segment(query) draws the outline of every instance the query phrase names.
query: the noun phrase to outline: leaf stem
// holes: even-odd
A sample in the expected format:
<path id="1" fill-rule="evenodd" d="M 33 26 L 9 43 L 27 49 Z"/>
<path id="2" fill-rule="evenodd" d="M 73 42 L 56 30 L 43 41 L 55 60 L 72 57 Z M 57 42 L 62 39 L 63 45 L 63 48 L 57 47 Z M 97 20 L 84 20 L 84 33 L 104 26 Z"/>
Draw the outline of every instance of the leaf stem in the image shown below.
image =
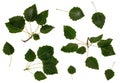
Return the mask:
<path id="1" fill-rule="evenodd" d="M 83 43 L 85 42 L 78 40 L 80 39 L 75 38 L 79 43 L 80 41 L 80 44 L 86 45 L 86 43 Z"/>
<path id="2" fill-rule="evenodd" d="M 114 66 L 115 64 L 115 60 L 112 65 L 111 70 Z"/>
<path id="3" fill-rule="evenodd" d="M 10 60 L 9 67 L 11 66 L 12 60 L 12 56 L 10 56 Z"/>
<path id="4" fill-rule="evenodd" d="M 31 67 L 36 65 L 43 64 L 41 63 L 36 63 L 28 66 Z"/>
<path id="5" fill-rule="evenodd" d="M 60 11 L 67 12 L 67 13 L 69 12 L 61 9 L 55 9 Z"/>
<path id="6" fill-rule="evenodd" d="M 28 39 L 24 40 L 21 41 L 25 42 L 29 41 L 32 37 L 32 35 L 31 35 Z"/>
<path id="7" fill-rule="evenodd" d="M 93 1 L 91 1 L 92 4 L 95 9 L 96 13 L 97 11 L 97 9 Z"/>
<path id="8" fill-rule="evenodd" d="M 35 34 L 37 32 L 40 27 L 39 28 L 39 24 L 34 32 Z"/>
<path id="9" fill-rule="evenodd" d="M 33 33 L 32 31 L 31 22 L 29 22 L 30 28 L 30 32 Z"/>

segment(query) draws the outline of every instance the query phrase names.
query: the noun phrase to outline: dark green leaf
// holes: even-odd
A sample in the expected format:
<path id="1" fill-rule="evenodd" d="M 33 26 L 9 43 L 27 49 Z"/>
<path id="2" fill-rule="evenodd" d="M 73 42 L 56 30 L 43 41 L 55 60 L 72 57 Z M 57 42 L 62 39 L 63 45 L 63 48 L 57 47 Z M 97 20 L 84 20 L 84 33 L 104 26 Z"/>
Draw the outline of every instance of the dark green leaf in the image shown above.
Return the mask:
<path id="1" fill-rule="evenodd" d="M 114 76 L 114 71 L 110 69 L 106 69 L 108 70 L 105 70 L 105 76 L 107 80 L 109 80 L 113 78 Z"/>
<path id="2" fill-rule="evenodd" d="M 76 21 L 82 18 L 83 16 L 84 18 L 84 14 L 82 10 L 78 7 L 73 7 L 69 12 L 69 17 L 74 21 Z"/>
<path id="3" fill-rule="evenodd" d="M 12 55 L 14 52 L 14 48 L 10 43 L 7 42 L 4 44 L 3 51 L 6 55 Z"/>
<path id="4" fill-rule="evenodd" d="M 23 17 L 21 16 L 15 16 L 11 18 L 10 17 L 9 22 L 6 23 L 6 25 L 10 33 L 16 33 L 20 32 L 24 29 L 25 21 Z"/>
<path id="5" fill-rule="evenodd" d="M 36 71 L 34 74 L 34 78 L 39 81 L 43 80 L 47 78 L 44 73 L 40 71 Z"/>
<path id="6" fill-rule="evenodd" d="M 86 52 L 86 48 L 83 46 L 77 49 L 79 50 L 75 51 L 79 54 L 84 54 Z"/>
<path id="7" fill-rule="evenodd" d="M 113 49 L 112 45 L 107 45 L 109 46 L 101 47 L 102 54 L 105 56 L 110 56 L 115 55 L 115 53 Z"/>
<path id="8" fill-rule="evenodd" d="M 95 43 L 101 40 L 103 36 L 103 35 L 103 34 L 96 37 L 92 37 L 88 40 L 92 43 Z"/>
<path id="9" fill-rule="evenodd" d="M 76 32 L 72 27 L 68 26 L 64 26 L 64 36 L 68 39 L 74 39 L 76 36 Z"/>
<path id="10" fill-rule="evenodd" d="M 52 65 L 56 66 L 58 62 L 58 60 L 54 57 L 51 58 L 47 60 L 42 60 L 44 66 L 45 65 Z"/>
<path id="11" fill-rule="evenodd" d="M 40 28 L 40 32 L 45 34 L 50 32 L 54 27 L 50 25 L 43 25 L 41 29 Z"/>
<path id="12" fill-rule="evenodd" d="M 43 60 L 47 60 L 53 57 L 54 50 L 53 47 L 49 46 L 45 45 L 47 46 L 39 47 L 39 48 L 37 52 L 37 55 L 39 59 Z"/>
<path id="13" fill-rule="evenodd" d="M 87 67 L 98 70 L 99 68 L 99 66 L 96 58 L 92 57 L 88 57 L 85 62 Z"/>
<path id="14" fill-rule="evenodd" d="M 73 66 L 69 66 L 68 71 L 69 74 L 73 74 L 76 73 L 76 68 Z"/>
<path id="15" fill-rule="evenodd" d="M 112 40 L 113 39 L 108 38 L 110 39 L 102 40 L 101 40 L 97 43 L 98 47 L 101 47 L 99 48 L 104 47 L 105 47 L 111 44 Z"/>
<path id="16" fill-rule="evenodd" d="M 57 74 L 58 72 L 56 66 L 52 65 L 43 65 L 43 69 L 44 73 L 46 73 L 48 75 Z"/>
<path id="17" fill-rule="evenodd" d="M 95 13 L 94 13 L 92 17 L 92 21 L 95 25 L 101 29 L 102 29 L 103 26 L 105 22 L 105 17 L 103 13 L 97 12 Z"/>
<path id="18" fill-rule="evenodd" d="M 38 15 L 36 20 L 37 24 L 42 25 L 46 24 L 48 15 L 48 10 L 46 10 L 42 12 Z"/>
<path id="19" fill-rule="evenodd" d="M 33 39 L 35 40 L 39 40 L 40 38 L 38 34 L 33 34 Z"/>
<path id="20" fill-rule="evenodd" d="M 67 53 L 71 52 L 75 52 L 78 48 L 78 45 L 74 43 L 71 43 L 67 44 L 67 45 L 62 47 L 61 50 L 64 52 L 69 52 Z"/>
<path id="21" fill-rule="evenodd" d="M 27 21 L 31 22 L 35 20 L 36 20 L 37 16 L 37 12 L 36 5 L 35 4 L 31 6 L 24 11 L 24 16 Z"/>
<path id="22" fill-rule="evenodd" d="M 34 61 L 36 58 L 36 56 L 33 50 L 29 49 L 25 55 L 25 59 L 30 62 Z"/>

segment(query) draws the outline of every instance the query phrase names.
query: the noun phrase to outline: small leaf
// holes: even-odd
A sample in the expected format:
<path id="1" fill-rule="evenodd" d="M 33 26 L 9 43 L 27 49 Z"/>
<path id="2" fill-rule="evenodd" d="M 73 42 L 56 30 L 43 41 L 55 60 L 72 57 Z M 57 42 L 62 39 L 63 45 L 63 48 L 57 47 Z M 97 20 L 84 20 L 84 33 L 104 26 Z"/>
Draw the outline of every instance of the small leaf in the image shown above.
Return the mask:
<path id="1" fill-rule="evenodd" d="M 44 66 L 45 65 L 52 65 L 56 66 L 58 62 L 58 60 L 54 57 L 51 58 L 47 60 L 42 60 Z"/>
<path id="2" fill-rule="evenodd" d="M 43 25 L 41 29 L 40 28 L 40 32 L 45 34 L 50 32 L 54 27 L 50 25 Z"/>
<path id="3" fill-rule="evenodd" d="M 105 47 L 111 44 L 112 40 L 113 39 L 108 38 L 110 39 L 102 40 L 101 40 L 97 43 L 98 47 Z"/>
<path id="4" fill-rule="evenodd" d="M 88 40 L 92 43 L 95 43 L 101 40 L 103 36 L 103 35 L 103 34 L 96 37 L 92 37 Z"/>
<path id="5" fill-rule="evenodd" d="M 76 21 L 84 17 L 84 14 L 82 10 L 78 7 L 73 7 L 69 12 L 69 17 L 74 21 Z"/>
<path id="6" fill-rule="evenodd" d="M 38 34 L 33 34 L 33 39 L 35 40 L 39 40 L 40 38 Z"/>
<path id="7" fill-rule="evenodd" d="M 96 58 L 92 57 L 88 57 L 85 62 L 87 67 L 98 70 L 99 68 L 99 66 Z"/>
<path id="8" fill-rule="evenodd" d="M 79 54 L 84 54 L 86 52 L 86 48 L 83 46 L 77 49 L 79 50 L 75 51 Z"/>
<path id="9" fill-rule="evenodd" d="M 34 21 L 37 17 L 37 12 L 36 5 L 35 4 L 31 6 L 24 11 L 24 16 L 27 21 L 30 22 Z"/>
<path id="10" fill-rule="evenodd" d="M 34 74 L 34 78 L 39 81 L 43 80 L 47 78 L 44 73 L 40 71 L 36 71 Z"/>
<path id="11" fill-rule="evenodd" d="M 105 76 L 107 80 L 109 80 L 113 78 L 114 76 L 114 71 L 110 69 L 106 69 L 108 70 L 105 70 Z"/>
<path id="12" fill-rule="evenodd" d="M 67 45 L 62 47 L 61 50 L 64 52 L 69 52 L 67 53 L 71 52 L 75 52 L 78 48 L 78 45 L 74 43 L 71 43 L 67 44 Z"/>
<path id="13" fill-rule="evenodd" d="M 43 69 L 44 73 L 46 73 L 48 75 L 57 74 L 58 72 L 56 66 L 52 65 L 43 65 Z"/>
<path id="14" fill-rule="evenodd" d="M 94 13 L 92 17 L 92 21 L 95 25 L 101 29 L 102 29 L 103 26 L 105 22 L 105 17 L 103 13 L 97 12 L 95 13 Z"/>
<path id="15" fill-rule="evenodd" d="M 10 17 L 9 22 L 5 23 L 10 33 L 15 33 L 22 32 L 23 28 L 24 30 L 25 21 L 23 17 L 21 16 L 15 16 L 11 18 Z"/>
<path id="16" fill-rule="evenodd" d="M 48 15 L 48 10 L 46 10 L 42 12 L 37 16 L 36 20 L 37 24 L 42 25 L 46 24 Z"/>
<path id="17" fill-rule="evenodd" d="M 37 55 L 39 59 L 43 60 L 47 60 L 53 57 L 54 51 L 53 47 L 49 46 L 45 45 L 47 46 L 39 47 L 39 48 L 37 52 Z"/>
<path id="18" fill-rule="evenodd" d="M 68 71 L 69 74 L 73 74 L 76 73 L 76 68 L 73 66 L 69 66 Z"/>
<path id="19" fill-rule="evenodd" d="M 3 51 L 6 55 L 12 55 L 14 52 L 14 48 L 10 43 L 7 42 L 4 44 Z"/>
<path id="20" fill-rule="evenodd" d="M 34 61 L 36 58 L 36 56 L 33 50 L 29 49 L 25 55 L 25 59 L 30 62 Z"/>
<path id="21" fill-rule="evenodd" d="M 76 32 L 72 27 L 68 26 L 64 26 L 64 36 L 68 39 L 74 39 L 76 36 Z"/>
<path id="22" fill-rule="evenodd" d="M 107 45 L 109 46 L 101 47 L 102 54 L 105 56 L 110 56 L 115 55 L 115 53 L 113 49 L 112 45 Z"/>

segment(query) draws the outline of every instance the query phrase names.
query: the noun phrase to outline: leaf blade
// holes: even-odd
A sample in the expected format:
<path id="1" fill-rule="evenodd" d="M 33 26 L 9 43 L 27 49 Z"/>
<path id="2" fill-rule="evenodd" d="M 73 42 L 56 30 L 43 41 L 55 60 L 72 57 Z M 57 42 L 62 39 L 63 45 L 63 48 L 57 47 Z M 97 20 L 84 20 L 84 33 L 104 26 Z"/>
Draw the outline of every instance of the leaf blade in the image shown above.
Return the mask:
<path id="1" fill-rule="evenodd" d="M 54 27 L 50 25 L 45 25 L 41 27 L 40 32 L 44 34 L 45 34 L 49 33 L 53 28 L 54 30 Z"/>
<path id="2" fill-rule="evenodd" d="M 83 46 L 81 46 L 81 47 L 77 49 L 76 53 L 80 54 L 84 54 L 86 52 L 86 48 Z"/>
<path id="3" fill-rule="evenodd" d="M 70 40 L 75 38 L 76 36 L 76 32 L 72 27 L 68 26 L 64 26 L 64 35 L 67 39 L 71 39 Z"/>
<path id="4" fill-rule="evenodd" d="M 92 37 L 88 40 L 92 43 L 95 43 L 101 40 L 103 36 L 103 34 L 100 35 L 96 37 Z"/>
<path id="5" fill-rule="evenodd" d="M 43 80 L 47 78 L 44 73 L 40 71 L 36 71 L 34 74 L 34 78 L 39 81 Z"/>
<path id="6" fill-rule="evenodd" d="M 70 65 L 68 68 L 68 73 L 71 74 L 72 74 L 76 73 L 76 68 L 75 67 Z"/>
<path id="7" fill-rule="evenodd" d="M 110 69 L 106 69 L 108 70 L 105 70 L 105 76 L 107 80 L 109 80 L 113 78 L 114 76 L 114 71 Z"/>

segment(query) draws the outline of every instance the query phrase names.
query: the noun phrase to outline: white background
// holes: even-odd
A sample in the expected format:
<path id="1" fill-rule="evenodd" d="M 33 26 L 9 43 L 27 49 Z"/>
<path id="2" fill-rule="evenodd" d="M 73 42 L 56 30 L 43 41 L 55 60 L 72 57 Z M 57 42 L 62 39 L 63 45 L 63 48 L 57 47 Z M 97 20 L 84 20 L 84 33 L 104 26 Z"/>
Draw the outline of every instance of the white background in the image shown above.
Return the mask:
<path id="1" fill-rule="evenodd" d="M 59 61 L 58 65 L 57 66 L 58 70 L 58 74 L 50 76 L 48 76 L 46 80 L 40 82 L 42 83 L 46 83 L 50 82 L 54 83 L 58 82 L 62 82 L 79 83 L 77 82 L 90 83 L 100 82 L 107 83 L 119 83 L 120 81 L 120 47 L 119 45 L 120 41 L 119 30 L 120 26 L 119 24 L 120 14 L 119 10 L 120 6 L 119 4 L 120 4 L 119 0 L 93 0 L 96 6 L 97 10 L 97 11 L 102 12 L 104 13 L 106 17 L 106 21 L 104 26 L 102 30 L 98 28 L 92 23 L 91 18 L 92 14 L 96 12 L 91 2 L 91 0 L 4 0 L 0 2 L 0 83 L 17 83 L 15 82 L 22 83 L 40 83 L 34 79 L 33 74 L 30 73 L 24 70 L 28 62 L 24 59 L 24 55 L 27 51 L 30 48 L 36 52 L 39 47 L 45 45 L 50 45 L 54 47 L 55 51 L 54 55 Z M 45 10 L 49 9 L 49 14 L 47 24 L 53 25 L 55 28 L 49 33 L 45 35 L 40 35 L 41 39 L 39 41 L 35 41 L 32 39 L 24 44 L 21 40 L 22 39 L 27 39 L 28 35 L 27 34 L 22 32 L 22 33 L 13 34 L 9 33 L 5 25 L 6 22 L 8 22 L 8 19 L 14 16 L 19 15 L 23 15 L 23 13 L 25 9 L 35 3 L 37 7 L 38 13 Z M 77 42 L 75 41 L 69 40 L 64 37 L 63 29 L 63 25 L 68 25 L 73 27 L 77 32 L 77 38 L 85 42 L 86 42 L 87 37 L 96 36 L 102 34 L 104 35 L 103 39 L 112 38 L 113 40 L 112 44 L 117 55 L 108 57 L 103 57 L 100 50 L 96 47 L 91 47 L 89 52 L 89 56 L 93 56 L 97 58 L 99 65 L 100 69 L 98 70 L 94 70 L 86 67 L 84 62 L 87 57 L 87 54 L 81 55 L 74 53 L 67 53 L 69 54 L 60 51 L 61 47 L 66 44 L 72 42 Z M 69 20 L 68 12 L 66 12 L 55 10 L 57 9 L 61 9 L 67 11 L 69 11 L 73 6 L 76 6 L 80 7 L 83 11 L 85 15 L 85 17 L 80 20 L 75 22 L 70 19 Z M 12 63 L 10 67 L 9 68 L 10 57 L 4 54 L 2 51 L 3 46 L 6 41 L 7 41 L 13 45 L 15 49 L 15 53 L 12 56 Z M 107 69 L 112 67 L 113 62 L 115 62 L 115 64 L 113 68 L 112 68 L 115 72 L 115 76 L 109 81 L 107 81 L 104 75 L 104 71 Z M 73 79 L 71 79 L 71 75 L 67 74 L 67 69 L 69 65 L 72 65 L 76 67 L 77 73 L 73 75 Z M 37 28 L 37 25 L 32 25 L 32 28 Z M 39 61 L 38 59 L 35 63 Z M 29 25 L 26 27 L 29 28 Z M 38 69 L 36 70 L 40 70 L 42 69 Z"/>

